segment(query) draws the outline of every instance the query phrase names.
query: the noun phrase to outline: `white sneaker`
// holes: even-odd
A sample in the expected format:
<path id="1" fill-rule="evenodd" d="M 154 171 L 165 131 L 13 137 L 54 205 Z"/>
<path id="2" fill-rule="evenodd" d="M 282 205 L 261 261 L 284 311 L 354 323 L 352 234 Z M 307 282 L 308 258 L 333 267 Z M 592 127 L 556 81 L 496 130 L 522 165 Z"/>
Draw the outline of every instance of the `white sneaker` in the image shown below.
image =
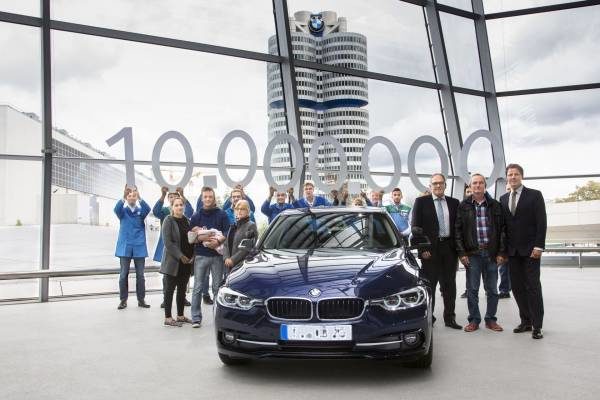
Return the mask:
<path id="1" fill-rule="evenodd" d="M 201 325 L 201 323 L 199 322 L 193 322 L 192 324 L 192 328 L 199 328 Z"/>

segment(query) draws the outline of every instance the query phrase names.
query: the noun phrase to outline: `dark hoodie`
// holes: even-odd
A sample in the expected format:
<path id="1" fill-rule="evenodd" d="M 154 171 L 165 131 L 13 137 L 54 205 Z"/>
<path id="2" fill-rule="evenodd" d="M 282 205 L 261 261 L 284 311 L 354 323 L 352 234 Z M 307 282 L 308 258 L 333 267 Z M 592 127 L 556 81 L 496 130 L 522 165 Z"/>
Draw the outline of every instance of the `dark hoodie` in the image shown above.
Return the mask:
<path id="1" fill-rule="evenodd" d="M 228 232 L 230 224 L 226 213 L 217 207 L 209 209 L 202 208 L 197 210 L 197 212 L 192 215 L 190 223 L 191 228 L 198 226 L 199 227 L 204 227 L 207 229 L 217 229 L 224 235 Z M 208 256 L 212 257 L 221 255 L 212 249 L 204 247 L 201 243 L 195 245 L 195 254 L 199 256 Z"/>

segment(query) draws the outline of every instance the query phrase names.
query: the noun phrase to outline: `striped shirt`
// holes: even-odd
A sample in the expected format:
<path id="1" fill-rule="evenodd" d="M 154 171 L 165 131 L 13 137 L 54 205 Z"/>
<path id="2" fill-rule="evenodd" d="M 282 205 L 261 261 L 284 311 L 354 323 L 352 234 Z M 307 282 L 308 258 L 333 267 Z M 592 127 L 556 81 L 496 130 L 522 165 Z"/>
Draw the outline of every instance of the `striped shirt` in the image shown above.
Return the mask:
<path id="1" fill-rule="evenodd" d="M 477 203 L 477 201 L 473 200 L 473 204 L 475 208 L 478 245 L 487 245 L 489 242 L 490 222 L 487 216 L 487 199 L 480 203 Z"/>

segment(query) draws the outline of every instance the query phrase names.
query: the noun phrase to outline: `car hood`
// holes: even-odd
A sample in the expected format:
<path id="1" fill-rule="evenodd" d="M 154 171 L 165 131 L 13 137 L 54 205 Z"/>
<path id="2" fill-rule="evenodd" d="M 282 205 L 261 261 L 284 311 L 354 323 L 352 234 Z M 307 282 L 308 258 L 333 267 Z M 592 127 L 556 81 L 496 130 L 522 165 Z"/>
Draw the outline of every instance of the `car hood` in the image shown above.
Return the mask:
<path id="1" fill-rule="evenodd" d="M 419 281 L 418 270 L 406 260 L 403 248 L 390 251 L 367 251 L 348 249 L 321 249 L 307 254 L 306 250 L 264 250 L 251 259 L 246 260 L 242 266 L 231 272 L 227 279 L 226 285 L 232 289 L 257 299 L 264 299 L 276 296 L 310 298 L 309 291 L 316 288 L 322 292 L 318 298 L 337 297 L 360 297 L 364 299 L 380 298 L 415 286 Z"/>

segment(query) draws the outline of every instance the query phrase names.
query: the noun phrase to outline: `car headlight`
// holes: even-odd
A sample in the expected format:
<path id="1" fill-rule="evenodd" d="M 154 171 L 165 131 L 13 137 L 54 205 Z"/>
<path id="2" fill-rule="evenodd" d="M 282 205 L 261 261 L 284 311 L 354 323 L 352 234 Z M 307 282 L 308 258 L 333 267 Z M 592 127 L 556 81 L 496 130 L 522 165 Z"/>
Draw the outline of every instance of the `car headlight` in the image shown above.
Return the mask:
<path id="1" fill-rule="evenodd" d="M 248 310 L 256 305 L 261 303 L 261 300 L 253 299 L 241 293 L 235 291 L 227 287 L 221 287 L 218 292 L 217 297 L 217 303 L 225 307 L 244 310 Z"/>
<path id="2" fill-rule="evenodd" d="M 421 286 L 416 286 L 416 287 L 379 299 L 372 300 L 368 303 L 371 305 L 377 305 L 389 311 L 394 311 L 403 310 L 419 306 L 423 304 L 427 297 L 427 292 L 425 288 Z"/>

